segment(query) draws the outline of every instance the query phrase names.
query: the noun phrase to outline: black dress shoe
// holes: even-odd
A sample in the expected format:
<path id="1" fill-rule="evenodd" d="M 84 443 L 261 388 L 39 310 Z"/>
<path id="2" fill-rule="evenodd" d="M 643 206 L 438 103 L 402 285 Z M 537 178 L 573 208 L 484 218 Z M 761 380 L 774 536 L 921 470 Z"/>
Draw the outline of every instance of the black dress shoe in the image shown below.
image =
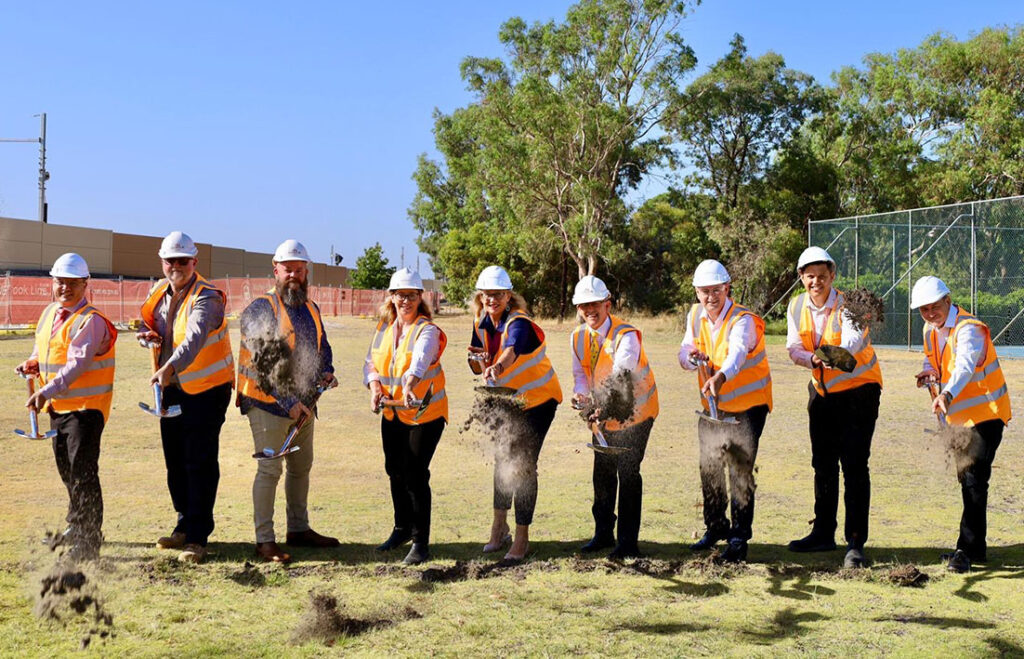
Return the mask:
<path id="1" fill-rule="evenodd" d="M 951 555 L 947 554 L 943 555 L 944 558 L 948 556 L 947 570 L 958 573 L 965 573 L 970 571 L 971 565 L 971 561 L 963 550 L 958 549 Z"/>
<path id="2" fill-rule="evenodd" d="M 411 539 L 411 531 L 397 528 L 394 528 L 388 539 L 383 543 L 376 547 L 376 551 L 389 551 L 405 544 Z"/>
<path id="3" fill-rule="evenodd" d="M 862 568 L 866 566 L 867 560 L 861 548 L 851 547 L 846 554 L 844 560 L 844 568 L 852 569 L 853 568 Z"/>
<path id="4" fill-rule="evenodd" d="M 792 541 L 788 545 L 789 551 L 801 553 L 822 552 L 833 551 L 837 547 L 833 537 L 819 535 L 813 532 L 806 537 Z"/>
<path id="5" fill-rule="evenodd" d="M 712 549 L 718 541 L 728 539 L 728 534 L 707 530 L 703 536 L 696 542 L 690 545 L 690 549 L 696 551 L 702 551 Z"/>
<path id="6" fill-rule="evenodd" d="M 724 551 L 721 554 L 721 560 L 725 562 L 736 563 L 746 561 L 748 550 L 748 543 L 744 540 L 734 538 L 730 540 Z"/>
<path id="7" fill-rule="evenodd" d="M 621 561 L 628 558 L 638 558 L 642 556 L 637 546 L 625 546 L 619 545 L 609 554 L 607 558 L 614 561 Z"/>
<path id="8" fill-rule="evenodd" d="M 613 536 L 596 535 L 579 549 L 583 553 L 594 553 L 603 549 L 615 546 L 615 540 Z"/>
<path id="9" fill-rule="evenodd" d="M 414 542 L 409 552 L 402 562 L 406 565 L 416 565 L 421 563 L 430 559 L 429 549 L 427 543 Z"/>

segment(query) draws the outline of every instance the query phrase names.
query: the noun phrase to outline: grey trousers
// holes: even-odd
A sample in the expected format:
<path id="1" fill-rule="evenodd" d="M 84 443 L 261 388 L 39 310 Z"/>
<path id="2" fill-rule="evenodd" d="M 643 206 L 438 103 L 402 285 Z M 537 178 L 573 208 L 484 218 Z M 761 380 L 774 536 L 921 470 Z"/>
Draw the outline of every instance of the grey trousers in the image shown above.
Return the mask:
<path id="1" fill-rule="evenodd" d="M 273 521 L 276 490 L 283 470 L 285 470 L 285 486 L 287 529 L 289 533 L 302 532 L 310 529 L 307 506 L 309 483 L 309 475 L 313 461 L 313 432 L 315 419 L 309 419 L 292 442 L 299 450 L 275 460 L 259 460 L 253 486 L 253 505 L 256 543 L 276 542 Z M 255 452 L 261 452 L 265 447 L 276 451 L 281 447 L 289 427 L 293 423 L 291 419 L 277 416 L 254 407 L 246 413 L 253 436 Z"/>

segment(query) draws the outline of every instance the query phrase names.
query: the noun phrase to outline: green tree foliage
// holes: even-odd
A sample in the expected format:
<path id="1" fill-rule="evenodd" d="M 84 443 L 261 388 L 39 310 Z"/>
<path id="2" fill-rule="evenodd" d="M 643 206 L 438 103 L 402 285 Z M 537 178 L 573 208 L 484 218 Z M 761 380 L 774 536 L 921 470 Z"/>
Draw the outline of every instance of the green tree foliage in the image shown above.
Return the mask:
<path id="1" fill-rule="evenodd" d="M 349 273 L 348 282 L 349 286 L 356 289 L 386 289 L 390 282 L 390 278 L 397 268 L 388 265 L 388 260 L 383 254 L 383 250 L 379 243 L 375 243 L 374 245 L 365 249 L 363 254 L 356 261 L 356 267 Z"/>

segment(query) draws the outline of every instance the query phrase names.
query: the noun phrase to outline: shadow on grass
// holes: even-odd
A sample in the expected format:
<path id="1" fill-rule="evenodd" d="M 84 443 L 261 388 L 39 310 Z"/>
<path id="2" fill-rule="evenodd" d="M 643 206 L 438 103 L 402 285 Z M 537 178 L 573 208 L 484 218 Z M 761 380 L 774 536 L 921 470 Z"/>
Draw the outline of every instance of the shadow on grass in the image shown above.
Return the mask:
<path id="1" fill-rule="evenodd" d="M 828 616 L 813 612 L 798 612 L 792 607 L 787 607 L 775 613 L 772 619 L 764 629 L 748 629 L 741 631 L 742 635 L 748 638 L 753 642 L 761 644 L 772 644 L 786 639 L 802 636 L 814 630 L 807 625 L 810 623 L 831 620 Z"/>
<path id="2" fill-rule="evenodd" d="M 700 633 L 709 631 L 713 628 L 709 625 L 696 623 L 656 623 L 644 624 L 633 623 L 629 624 L 623 624 L 616 627 L 614 631 L 631 631 L 643 634 L 668 635 L 673 635 L 683 633 Z"/>
<path id="3" fill-rule="evenodd" d="M 993 629 L 997 627 L 996 623 L 963 618 L 909 615 L 903 616 L 897 615 L 874 617 L 875 622 L 896 622 L 929 626 L 945 630 L 952 629 Z"/>
<path id="4" fill-rule="evenodd" d="M 1019 645 L 1004 639 L 996 637 L 986 637 L 985 641 L 997 656 L 1004 657 L 1019 657 L 1024 656 L 1024 646 Z"/>

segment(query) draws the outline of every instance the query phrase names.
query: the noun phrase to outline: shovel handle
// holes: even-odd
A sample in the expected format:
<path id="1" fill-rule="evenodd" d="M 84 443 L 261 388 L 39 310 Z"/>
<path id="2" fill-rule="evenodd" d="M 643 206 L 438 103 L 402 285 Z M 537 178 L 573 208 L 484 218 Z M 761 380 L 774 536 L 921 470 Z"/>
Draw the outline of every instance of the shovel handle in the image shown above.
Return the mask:
<path id="1" fill-rule="evenodd" d="M 924 383 L 927 388 L 932 402 L 940 395 L 940 384 L 934 380 L 929 380 Z M 948 421 L 945 415 L 940 411 L 936 411 L 935 415 L 938 421 L 940 429 L 948 426 Z"/>
<path id="2" fill-rule="evenodd" d="M 701 382 L 707 382 L 714 374 L 714 370 L 705 359 L 699 359 L 695 361 Z M 707 403 L 711 418 L 715 420 L 719 420 L 719 414 L 717 406 L 717 396 L 710 393 L 706 395 L 701 390 L 701 395 Z"/>

